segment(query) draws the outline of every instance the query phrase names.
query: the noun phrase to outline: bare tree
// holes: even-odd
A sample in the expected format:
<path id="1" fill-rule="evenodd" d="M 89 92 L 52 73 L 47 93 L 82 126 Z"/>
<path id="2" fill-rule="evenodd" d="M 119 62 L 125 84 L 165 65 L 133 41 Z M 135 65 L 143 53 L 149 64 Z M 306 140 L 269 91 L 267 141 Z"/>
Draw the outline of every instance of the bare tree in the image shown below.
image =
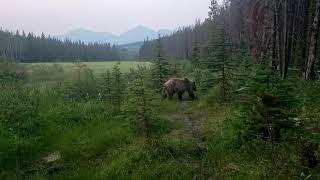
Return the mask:
<path id="1" fill-rule="evenodd" d="M 316 0 L 316 8 L 314 16 L 309 35 L 310 37 L 310 41 L 308 45 L 308 49 L 306 58 L 306 62 L 305 79 L 308 80 L 314 79 L 315 77 L 316 71 L 315 73 L 316 57 L 316 51 L 319 32 L 317 31 L 319 31 L 320 5 L 320 0 Z"/>

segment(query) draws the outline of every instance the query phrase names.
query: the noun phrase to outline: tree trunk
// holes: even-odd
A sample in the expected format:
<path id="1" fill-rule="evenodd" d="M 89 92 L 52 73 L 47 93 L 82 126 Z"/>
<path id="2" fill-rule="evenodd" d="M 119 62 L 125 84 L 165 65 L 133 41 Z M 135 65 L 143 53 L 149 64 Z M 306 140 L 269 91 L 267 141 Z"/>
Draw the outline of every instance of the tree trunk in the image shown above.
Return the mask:
<path id="1" fill-rule="evenodd" d="M 287 51 L 288 51 L 287 47 L 288 41 L 287 43 L 288 29 L 288 5 L 287 0 L 284 0 L 283 3 L 283 10 L 282 8 L 283 14 L 283 37 L 282 56 L 281 76 L 283 80 L 285 78 L 287 73 L 287 69 L 286 69 L 288 62 L 287 57 Z"/>
<path id="2" fill-rule="evenodd" d="M 273 9 L 274 7 L 273 16 L 273 25 L 272 32 L 273 30 L 272 39 L 272 63 L 271 63 L 273 67 L 277 68 L 278 64 L 279 55 L 277 49 L 278 49 L 278 45 L 277 41 L 278 31 L 277 32 L 278 27 L 277 6 L 276 1 L 278 0 L 274 0 L 273 3 Z"/>
<path id="3" fill-rule="evenodd" d="M 277 45 L 278 51 L 277 49 L 278 57 L 278 68 L 280 72 L 280 76 L 282 76 L 283 72 L 284 61 L 285 57 L 285 46 L 286 36 L 284 32 L 285 32 L 285 22 L 284 5 L 284 1 L 277 1 L 276 14 L 277 12 L 277 25 L 278 23 L 277 30 Z"/>
<path id="4" fill-rule="evenodd" d="M 316 0 L 316 7 L 314 15 L 314 17 L 310 32 L 310 40 L 307 53 L 306 60 L 307 63 L 306 64 L 305 79 L 308 80 L 314 79 L 316 74 L 315 70 L 316 60 L 316 52 L 317 46 L 319 25 L 320 11 L 320 0 Z"/>
<path id="5" fill-rule="evenodd" d="M 294 25 L 295 9 L 295 0 L 289 0 L 291 1 L 286 1 L 287 7 L 287 12 L 286 10 L 287 16 L 287 26 L 286 31 L 287 29 L 286 36 L 287 36 L 286 41 L 286 51 L 285 64 L 283 78 L 284 78 L 287 76 L 289 65 L 292 61 L 292 56 L 293 58 L 292 51 L 292 46 L 294 42 Z"/>

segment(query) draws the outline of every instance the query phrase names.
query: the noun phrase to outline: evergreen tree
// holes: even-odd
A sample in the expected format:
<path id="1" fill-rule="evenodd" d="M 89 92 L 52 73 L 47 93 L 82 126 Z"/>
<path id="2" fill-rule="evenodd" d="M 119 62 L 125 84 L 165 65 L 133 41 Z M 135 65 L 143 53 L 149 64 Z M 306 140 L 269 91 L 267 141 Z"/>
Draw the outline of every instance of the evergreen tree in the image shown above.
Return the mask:
<path id="1" fill-rule="evenodd" d="M 159 92 L 160 92 L 163 85 L 166 81 L 168 79 L 170 70 L 169 67 L 169 63 L 167 59 L 163 56 L 163 52 L 160 34 L 159 37 L 157 40 L 157 46 L 156 50 L 157 50 L 155 59 L 153 62 L 152 69 L 153 73 L 152 71 L 154 86 L 154 88 Z"/>
<path id="2" fill-rule="evenodd" d="M 225 14 L 225 10 L 221 8 L 219 15 L 212 19 L 212 24 L 211 35 L 210 40 L 208 44 L 208 48 L 209 56 L 202 62 L 202 66 L 208 69 L 214 76 L 208 78 L 203 82 L 206 86 L 211 87 L 218 85 L 219 87 L 221 97 L 224 102 L 230 99 L 231 91 L 231 83 L 234 78 L 231 72 L 235 69 L 236 65 L 235 61 L 232 60 L 232 52 L 231 41 L 227 32 L 227 27 L 225 18 L 227 17 L 222 16 Z M 211 14 L 216 14 L 215 12 Z"/>
<path id="3" fill-rule="evenodd" d="M 137 133 L 142 135 L 148 139 L 155 133 L 157 128 L 158 128 L 157 123 L 157 119 L 152 107 L 151 100 L 152 94 L 150 90 L 147 85 L 147 68 L 144 66 L 138 66 L 136 74 L 136 79 L 131 83 L 129 87 L 129 99 L 126 108 L 128 114 L 127 118 L 129 119 L 131 126 Z"/>
<path id="4" fill-rule="evenodd" d="M 197 39 L 192 50 L 192 60 L 191 58 L 192 65 L 198 68 L 199 68 L 200 64 L 200 57 L 201 59 L 200 54 L 201 54 L 200 49 L 198 46 L 198 44 Z"/>
<path id="5" fill-rule="evenodd" d="M 211 0 L 211 6 L 209 7 L 210 9 L 209 14 L 208 12 L 209 18 L 208 20 L 211 21 L 215 20 L 215 19 L 219 14 L 220 9 L 218 4 L 217 0 Z"/>
<path id="6" fill-rule="evenodd" d="M 84 64 L 80 62 L 77 62 L 73 64 L 75 71 L 75 76 L 72 81 L 66 88 L 66 94 L 69 99 L 73 101 L 81 101 L 85 100 L 87 101 L 93 98 L 97 98 L 98 94 L 98 88 L 92 70 L 89 68 Z"/>
<path id="7" fill-rule="evenodd" d="M 284 138 L 289 138 L 286 140 L 297 138 L 288 134 L 295 129 L 295 133 L 299 127 L 295 125 L 295 122 L 292 117 L 297 117 L 298 111 L 296 98 L 293 92 L 294 88 L 293 84 L 287 80 L 281 80 L 274 70 L 264 63 L 260 65 L 256 65 L 251 77 L 247 79 L 246 84 L 247 88 L 242 91 L 240 95 L 242 97 L 240 102 L 241 112 L 241 119 L 245 121 L 245 126 L 242 130 L 242 137 L 246 140 L 254 139 L 258 138 L 266 140 L 270 140 L 270 142 L 277 142 Z"/>
<path id="8" fill-rule="evenodd" d="M 112 73 L 112 93 L 112 103 L 114 111 L 114 112 L 119 113 L 121 110 L 125 89 L 123 78 L 123 74 L 121 73 L 120 66 L 119 68 L 120 63 L 116 63 L 118 64 L 114 65 Z"/>
<path id="9" fill-rule="evenodd" d="M 201 65 L 201 52 L 200 47 L 197 46 L 199 45 L 196 37 L 195 40 L 194 46 L 192 52 L 192 56 L 191 63 L 193 67 L 193 73 L 194 79 L 198 86 L 201 87 L 202 76 Z"/>
<path id="10" fill-rule="evenodd" d="M 103 73 L 103 78 L 101 94 L 101 99 L 104 101 L 108 102 L 108 104 L 112 104 L 112 80 L 110 70 L 108 69 L 104 75 Z"/>

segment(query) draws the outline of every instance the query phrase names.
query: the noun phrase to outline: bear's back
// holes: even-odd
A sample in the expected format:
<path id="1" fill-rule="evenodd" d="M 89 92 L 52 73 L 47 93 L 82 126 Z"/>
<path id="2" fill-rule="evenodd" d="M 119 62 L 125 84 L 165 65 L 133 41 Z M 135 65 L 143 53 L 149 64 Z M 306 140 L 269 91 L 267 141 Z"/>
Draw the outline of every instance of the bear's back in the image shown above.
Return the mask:
<path id="1" fill-rule="evenodd" d="M 178 78 L 173 78 L 169 80 L 165 83 L 165 87 L 166 87 L 173 90 L 177 92 L 178 91 L 182 91 L 186 90 L 186 85 L 185 80 L 177 79 Z"/>

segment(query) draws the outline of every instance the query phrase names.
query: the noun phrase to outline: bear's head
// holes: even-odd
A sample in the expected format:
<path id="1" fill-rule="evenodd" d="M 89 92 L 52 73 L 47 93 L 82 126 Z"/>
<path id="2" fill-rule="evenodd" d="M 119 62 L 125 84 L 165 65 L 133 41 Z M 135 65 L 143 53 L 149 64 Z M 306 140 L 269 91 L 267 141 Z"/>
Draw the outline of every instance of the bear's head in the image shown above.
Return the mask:
<path id="1" fill-rule="evenodd" d="M 187 78 L 185 78 L 185 81 L 188 85 L 189 89 L 193 91 L 197 91 L 196 83 L 193 81 L 191 81 Z"/>

